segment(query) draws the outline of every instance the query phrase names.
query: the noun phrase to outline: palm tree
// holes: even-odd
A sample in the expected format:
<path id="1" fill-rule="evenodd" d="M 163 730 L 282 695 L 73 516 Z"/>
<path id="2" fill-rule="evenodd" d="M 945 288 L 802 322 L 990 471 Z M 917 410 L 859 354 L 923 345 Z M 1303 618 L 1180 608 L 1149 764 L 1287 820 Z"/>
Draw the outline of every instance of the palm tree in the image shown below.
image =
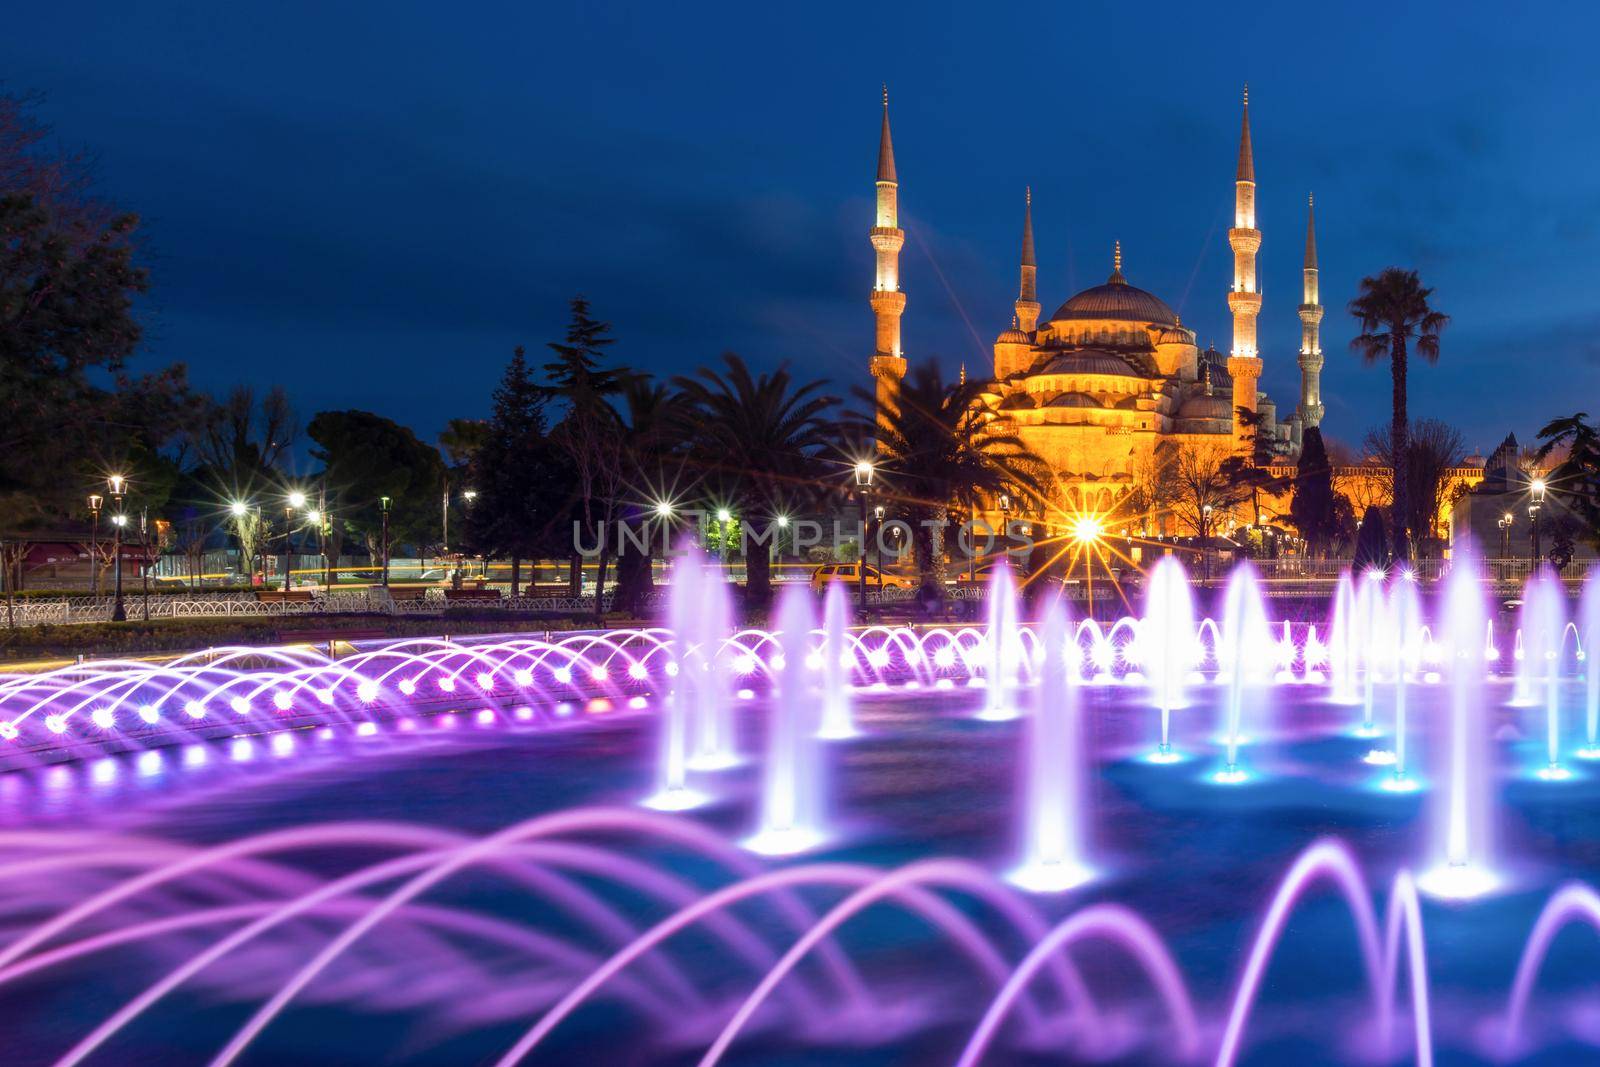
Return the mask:
<path id="1" fill-rule="evenodd" d="M 624 467 L 623 478 L 629 496 L 619 509 L 618 576 L 617 609 L 636 614 L 642 599 L 652 590 L 651 549 L 643 551 L 620 540 L 621 524 L 637 527 L 647 547 L 662 535 L 651 527 L 664 521 L 655 509 L 664 502 L 669 507 L 683 489 L 683 440 L 680 436 L 682 395 L 642 373 L 626 378 L 620 397 L 625 422 L 620 441 Z"/>
<path id="2" fill-rule="evenodd" d="M 824 382 L 796 383 L 786 365 L 755 377 L 739 355 L 724 354 L 722 371 L 702 367 L 694 378 L 680 377 L 673 379 L 683 398 L 680 428 L 689 445 L 692 461 L 708 483 L 725 493 L 742 521 L 773 520 L 778 509 L 796 497 L 817 494 L 823 453 L 837 444 L 839 429 L 831 414 L 839 399 L 823 393 Z M 746 600 L 749 605 L 763 605 L 770 597 L 770 555 L 761 547 L 747 554 Z"/>
<path id="3" fill-rule="evenodd" d="M 1393 495 L 1392 499 L 1394 558 L 1399 561 L 1409 558 L 1408 522 L 1409 509 L 1407 468 L 1408 450 L 1407 381 L 1408 344 L 1415 338 L 1417 353 L 1433 364 L 1439 356 L 1439 334 L 1449 322 L 1449 317 L 1433 309 L 1428 302 L 1435 290 L 1422 286 L 1417 272 L 1391 267 L 1361 281 L 1359 295 L 1349 303 L 1348 309 L 1363 331 L 1351 341 L 1351 349 L 1370 363 L 1389 357 L 1392 382 L 1392 439 L 1394 458 Z"/>
<path id="4" fill-rule="evenodd" d="M 978 494 L 1023 489 L 1038 492 L 1042 463 L 981 398 L 989 383 L 978 381 L 946 383 L 936 363 L 920 363 L 911 376 L 900 383 L 896 407 L 857 427 L 863 436 L 876 438 L 885 458 L 885 479 L 894 498 L 913 520 L 913 542 L 921 583 L 925 589 L 942 589 L 942 557 L 934 546 L 931 524 L 946 518 L 952 503 L 960 501 L 972 512 Z M 874 395 L 858 388 L 858 398 L 873 405 Z"/>

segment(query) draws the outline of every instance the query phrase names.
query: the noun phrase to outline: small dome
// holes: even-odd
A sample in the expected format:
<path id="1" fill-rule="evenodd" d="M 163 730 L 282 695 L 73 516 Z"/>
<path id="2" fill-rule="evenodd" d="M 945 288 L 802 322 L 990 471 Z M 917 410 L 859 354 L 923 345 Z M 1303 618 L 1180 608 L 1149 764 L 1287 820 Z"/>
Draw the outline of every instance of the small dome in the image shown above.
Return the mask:
<path id="1" fill-rule="evenodd" d="M 1194 336 L 1190 331 L 1180 326 L 1173 326 L 1165 329 L 1161 332 L 1157 340 L 1157 344 L 1179 344 L 1190 345 L 1194 344 Z"/>
<path id="2" fill-rule="evenodd" d="M 1052 408 L 1087 408 L 1100 409 L 1105 406 L 1094 397 L 1081 392 L 1069 392 L 1061 394 L 1050 400 L 1046 406 Z"/>
<path id="3" fill-rule="evenodd" d="M 1024 409 L 1032 409 L 1037 406 L 1035 399 L 1025 392 L 1017 392 L 1001 400 L 997 407 L 1000 411 Z"/>
<path id="4" fill-rule="evenodd" d="M 1178 412 L 1178 417 L 1182 419 L 1207 419 L 1232 421 L 1231 401 L 1228 397 L 1199 393 L 1192 396 L 1183 403 Z"/>
<path id="5" fill-rule="evenodd" d="M 1014 327 L 1001 332 L 996 339 L 996 344 L 1015 344 L 1028 345 L 1032 343 L 1029 335 Z"/>
<path id="6" fill-rule="evenodd" d="M 1066 353 L 1053 358 L 1038 374 L 1050 375 L 1055 374 L 1101 375 L 1123 377 L 1143 377 L 1121 356 L 1106 351 L 1089 349 Z"/>

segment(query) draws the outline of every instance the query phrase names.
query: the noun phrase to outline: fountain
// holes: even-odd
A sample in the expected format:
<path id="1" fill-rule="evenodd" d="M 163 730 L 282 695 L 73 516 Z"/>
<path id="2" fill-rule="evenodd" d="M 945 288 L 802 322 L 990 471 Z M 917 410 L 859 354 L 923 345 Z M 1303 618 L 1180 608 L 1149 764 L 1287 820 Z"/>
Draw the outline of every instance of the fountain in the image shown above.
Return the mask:
<path id="1" fill-rule="evenodd" d="M 769 718 L 766 761 L 762 781 L 760 820 L 757 832 L 745 844 L 754 851 L 770 855 L 789 855 L 810 850 L 825 840 L 823 764 L 816 736 L 819 722 L 817 700 L 808 682 L 807 660 L 812 651 L 813 599 L 808 589 L 792 585 L 779 592 L 776 614 L 777 656 L 769 665 L 775 676 L 775 697 Z"/>
<path id="2" fill-rule="evenodd" d="M 1236 785 L 1248 777 L 1239 764 L 1239 747 L 1243 740 L 1242 719 L 1247 696 L 1254 699 L 1254 689 L 1269 677 L 1273 651 L 1273 644 L 1260 588 L 1253 567 L 1247 561 L 1236 567 L 1230 576 L 1225 591 L 1222 636 L 1218 659 L 1219 681 L 1225 681 L 1228 689 L 1224 729 L 1225 765 L 1213 776 L 1216 782 Z"/>
<path id="3" fill-rule="evenodd" d="M 1093 877 L 1085 858 L 1087 843 L 1087 757 L 1081 717 L 1081 648 L 1075 639 L 1060 601 L 1051 602 L 1039 632 L 1040 671 L 1024 736 L 1023 863 L 1010 877 L 1013 882 L 1035 892 L 1060 892 L 1074 887 Z"/>
<path id="4" fill-rule="evenodd" d="M 1198 618 L 1180 563 L 1164 557 L 1152 568 L 1140 619 L 1072 620 L 1060 603 L 1026 624 L 1003 577 L 986 626 L 882 624 L 851 630 L 847 589 L 817 605 L 802 587 L 784 589 L 769 626 L 734 631 L 721 577 L 690 559 L 673 570 L 666 627 L 367 642 L 342 657 L 311 647 L 216 649 L 161 661 L 106 659 L 0 676 L 0 996 L 10 996 L 6 1054 L 15 1063 L 296 1062 L 311 1047 L 327 1062 L 696 1062 L 1070 1062 L 1349 1065 L 1381 1063 L 1589 1062 L 1600 1042 L 1589 994 L 1596 969 L 1572 924 L 1600 930 L 1600 824 L 1590 780 L 1562 789 L 1504 782 L 1528 745 L 1497 722 L 1514 683 L 1499 670 L 1479 561 L 1459 543 L 1444 582 L 1343 578 L 1322 605 L 1282 601 L 1246 567 L 1229 576 L 1216 618 Z M 1600 571 L 1590 573 L 1575 613 L 1552 570 L 1529 581 L 1518 630 L 1499 633 L 1500 657 L 1521 644 L 1518 672 L 1546 778 L 1568 775 L 1562 716 L 1583 714 L 1582 757 L 1597 749 Z M 1360 702 L 1364 727 L 1387 734 L 1385 787 L 1419 790 L 1416 805 L 1368 792 L 1340 701 Z M 1221 770 L 1271 785 L 1228 791 L 1144 762 L 1159 713 L 1158 762 L 1206 753 Z M 871 743 L 824 744 L 858 732 L 848 690 L 863 678 L 875 688 Z M 746 746 L 751 774 L 709 776 L 735 753 L 733 709 L 765 742 Z M 1014 821 L 1018 837 L 1001 873 L 980 860 Z M 1171 714 L 1182 707 L 1219 734 L 1173 737 Z M 632 804 L 647 779 L 658 807 L 689 809 L 715 795 L 717 809 L 659 813 Z M 1510 883 L 1518 885 L 1485 907 L 1450 907 Z M 974 721 L 973 707 L 1024 718 L 1013 726 Z M 846 812 L 862 831 L 839 843 L 835 829 Z M 749 820 L 743 849 L 726 831 Z"/>
<path id="5" fill-rule="evenodd" d="M 699 555 L 697 548 L 689 547 L 683 562 L 694 571 L 695 599 L 684 606 L 685 616 L 674 616 L 669 613 L 669 625 L 676 634 L 681 625 L 693 635 L 695 644 L 693 695 L 696 709 L 690 768 L 700 771 L 715 771 L 736 766 L 739 761 L 734 733 L 727 681 L 728 664 L 724 646 L 732 629 L 732 609 L 727 581 L 721 567 Z"/>
<path id="6" fill-rule="evenodd" d="M 1375 723 L 1375 695 L 1378 678 L 1378 665 L 1384 658 L 1387 629 L 1387 604 L 1383 586 L 1384 576 L 1382 570 L 1370 569 L 1361 576 L 1356 598 L 1355 646 L 1359 651 L 1362 673 L 1362 719 L 1354 734 L 1362 738 L 1376 738 L 1381 735 Z"/>
<path id="7" fill-rule="evenodd" d="M 1585 683 L 1585 744 L 1575 755 L 1585 760 L 1600 760 L 1600 660 L 1596 660 L 1600 653 L 1600 567 L 1590 571 L 1584 583 L 1578 617 L 1581 634 L 1582 675 Z"/>
<path id="8" fill-rule="evenodd" d="M 1194 661 L 1196 644 L 1194 615 L 1189 581 L 1181 563 L 1171 555 L 1158 559 L 1149 576 L 1144 615 L 1138 627 L 1139 658 L 1151 687 L 1152 699 L 1159 712 L 1160 735 L 1157 750 L 1148 757 L 1152 762 L 1175 762 L 1182 758 L 1171 745 L 1171 712 L 1184 706 L 1184 686 Z"/>
<path id="9" fill-rule="evenodd" d="M 985 703 L 979 717 L 986 720 L 999 721 L 1015 718 L 1018 714 L 1015 692 L 1023 651 L 1020 639 L 1019 608 L 1016 589 L 1007 563 L 1002 559 L 994 565 L 989 588 L 990 620 L 985 640 L 988 653 Z"/>
<path id="10" fill-rule="evenodd" d="M 1340 574 L 1336 582 L 1328 634 L 1327 649 L 1329 676 L 1332 682 L 1331 699 L 1338 704 L 1356 704 L 1361 700 L 1357 689 L 1358 667 L 1360 660 L 1360 635 L 1355 586 L 1349 571 Z"/>
<path id="11" fill-rule="evenodd" d="M 1545 781 L 1562 781 L 1572 776 L 1561 762 L 1561 672 L 1565 630 L 1567 626 L 1563 592 L 1560 582 L 1549 568 L 1543 567 L 1529 579 L 1525 588 L 1522 614 L 1522 625 L 1524 677 L 1528 680 L 1528 705 L 1538 707 L 1541 694 L 1544 712 L 1545 764 L 1535 773 Z"/>
<path id="12" fill-rule="evenodd" d="M 1441 616 L 1442 650 L 1448 665 L 1450 696 L 1442 772 L 1433 774 L 1438 783 L 1431 800 L 1430 827 L 1434 866 L 1417 881 L 1422 891 L 1438 897 L 1459 899 L 1477 896 L 1493 889 L 1498 882 L 1492 864 L 1494 785 L 1487 706 L 1482 694 L 1488 672 L 1483 640 L 1486 618 L 1484 596 L 1476 577 L 1479 562 L 1470 545 L 1458 545 L 1447 577 Z"/>
<path id="13" fill-rule="evenodd" d="M 1392 750 L 1392 774 L 1382 783 L 1385 789 L 1396 792 L 1410 792 L 1418 785 L 1408 774 L 1408 736 L 1407 717 L 1409 680 L 1422 660 L 1424 637 L 1420 600 L 1413 572 L 1404 571 L 1394 580 L 1389 597 L 1389 630 L 1393 644 L 1394 674 L 1393 694 L 1394 708 L 1394 746 Z"/>
<path id="14" fill-rule="evenodd" d="M 832 740 L 845 739 L 855 736 L 857 732 L 853 719 L 849 684 L 854 655 L 849 643 L 850 601 L 845 584 L 833 582 L 828 584 L 824 598 L 823 619 L 823 636 L 820 665 L 823 702 L 819 737 Z"/>

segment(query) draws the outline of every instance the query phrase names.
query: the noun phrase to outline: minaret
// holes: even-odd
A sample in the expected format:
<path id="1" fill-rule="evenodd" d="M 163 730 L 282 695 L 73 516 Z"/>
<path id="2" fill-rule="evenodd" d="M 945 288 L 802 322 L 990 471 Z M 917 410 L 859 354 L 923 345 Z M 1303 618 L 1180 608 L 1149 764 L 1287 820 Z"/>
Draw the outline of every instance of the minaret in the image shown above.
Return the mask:
<path id="1" fill-rule="evenodd" d="M 897 192 L 898 188 L 889 121 L 887 87 L 883 91 L 883 110 L 876 182 L 876 214 L 869 238 L 876 253 L 875 281 L 870 300 L 876 322 L 875 352 L 870 361 L 870 370 L 875 380 L 876 401 L 879 412 L 891 411 L 896 406 L 899 384 L 907 372 L 901 341 L 901 318 L 907 300 L 899 285 L 899 255 L 906 236 L 898 226 Z"/>
<path id="2" fill-rule="evenodd" d="M 1031 214 L 1031 186 L 1025 190 L 1025 209 L 1021 256 L 1019 297 L 1015 304 L 1016 326 L 1023 332 L 1031 335 L 1035 332 L 1041 307 L 1037 300 L 1036 285 L 1037 269 L 1035 259 L 1034 241 Z"/>
<path id="3" fill-rule="evenodd" d="M 1320 391 L 1320 373 L 1324 363 L 1320 342 L 1320 324 L 1324 311 L 1320 303 L 1314 217 L 1314 197 L 1308 196 L 1308 210 L 1305 255 L 1303 274 L 1303 301 L 1298 310 L 1302 326 L 1302 341 L 1298 361 L 1302 374 L 1299 411 L 1304 429 L 1319 426 L 1324 412 Z"/>
<path id="4" fill-rule="evenodd" d="M 1257 320 L 1262 301 L 1257 275 L 1256 256 L 1263 237 L 1255 225 L 1255 180 L 1248 111 L 1248 85 L 1244 89 L 1241 135 L 1236 176 L 1236 200 L 1234 225 L 1227 237 L 1234 254 L 1234 280 L 1228 301 L 1233 320 L 1233 342 L 1227 366 L 1233 380 L 1234 428 L 1241 447 L 1246 447 L 1248 433 L 1239 416 L 1239 407 L 1254 412 L 1257 407 L 1257 388 L 1262 369 L 1257 342 Z"/>

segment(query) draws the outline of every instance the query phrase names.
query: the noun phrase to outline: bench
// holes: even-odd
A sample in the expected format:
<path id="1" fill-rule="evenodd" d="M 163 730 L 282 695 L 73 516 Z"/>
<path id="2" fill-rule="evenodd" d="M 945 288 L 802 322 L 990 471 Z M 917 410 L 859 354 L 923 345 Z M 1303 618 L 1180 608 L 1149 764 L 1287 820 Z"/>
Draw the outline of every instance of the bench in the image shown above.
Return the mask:
<path id="1" fill-rule="evenodd" d="M 490 600 L 497 601 L 503 599 L 502 593 L 498 590 L 492 589 L 452 589 L 448 588 L 443 591 L 447 601 L 481 601 Z"/>
<path id="2" fill-rule="evenodd" d="M 280 590 L 276 591 L 262 590 L 257 591 L 256 595 L 258 602 L 270 603 L 283 602 L 310 602 L 315 598 L 312 590 L 291 590 L 286 591 Z"/>

